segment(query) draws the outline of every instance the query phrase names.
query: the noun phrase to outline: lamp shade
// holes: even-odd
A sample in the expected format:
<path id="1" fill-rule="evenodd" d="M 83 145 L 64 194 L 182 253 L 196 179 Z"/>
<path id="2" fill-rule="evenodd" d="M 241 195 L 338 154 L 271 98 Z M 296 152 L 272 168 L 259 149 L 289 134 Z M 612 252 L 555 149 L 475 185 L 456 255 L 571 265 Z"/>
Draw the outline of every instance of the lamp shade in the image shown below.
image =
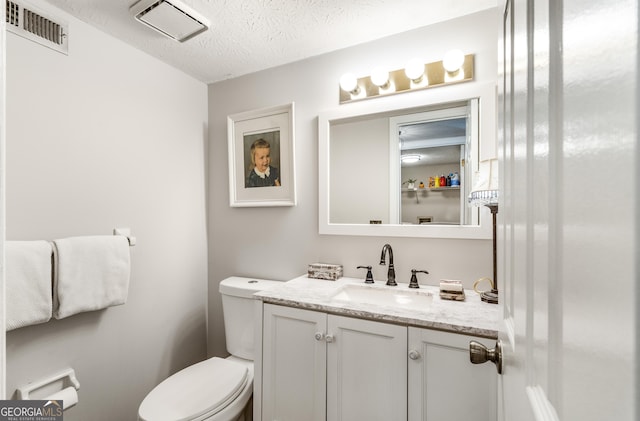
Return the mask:
<path id="1" fill-rule="evenodd" d="M 472 190 L 468 197 L 468 204 L 471 206 L 494 205 L 498 204 L 499 191 L 498 190 L 498 159 L 491 159 L 480 162 L 478 171 L 474 175 L 474 181 Z"/>

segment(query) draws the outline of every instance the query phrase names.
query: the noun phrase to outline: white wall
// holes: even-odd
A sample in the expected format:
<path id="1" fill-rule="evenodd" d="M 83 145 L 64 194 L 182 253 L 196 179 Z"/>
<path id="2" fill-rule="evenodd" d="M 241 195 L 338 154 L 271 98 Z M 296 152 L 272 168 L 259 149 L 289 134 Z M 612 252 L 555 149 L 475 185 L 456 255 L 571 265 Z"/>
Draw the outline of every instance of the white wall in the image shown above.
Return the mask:
<path id="1" fill-rule="evenodd" d="M 460 240 L 326 236 L 318 235 L 318 113 L 338 106 L 338 81 L 342 73 L 349 71 L 363 76 L 377 65 L 387 65 L 391 68 L 402 68 L 407 60 L 419 55 L 427 61 L 439 61 L 446 51 L 455 47 L 475 54 L 475 82 L 495 81 L 497 73 L 497 38 L 500 27 L 497 11 L 487 11 L 451 21 L 238 78 L 209 85 L 210 170 L 209 181 L 209 355 L 225 354 L 221 305 L 218 287 L 220 281 L 231 274 L 286 280 L 305 273 L 308 264 L 317 261 L 343 264 L 347 276 L 365 276 L 354 268 L 358 265 L 373 265 L 375 279 L 383 279 L 387 268 L 378 265 L 381 248 L 387 241 L 393 246 L 398 280 L 408 283 L 411 269 L 427 269 L 430 273 L 424 281 L 435 285 L 441 278 L 462 279 L 467 287 L 476 279 L 491 274 L 491 240 Z M 227 115 L 287 103 L 295 101 L 295 128 L 298 205 L 294 207 L 270 208 L 230 208 L 228 201 Z"/>
<path id="2" fill-rule="evenodd" d="M 132 274 L 127 304 L 12 331 L 7 334 L 7 395 L 11 398 L 15 388 L 69 366 L 74 368 L 81 384 L 79 404 L 65 413 L 65 420 L 135 420 L 138 405 L 149 390 L 171 373 L 206 356 L 206 316 L 207 258 L 205 201 L 207 116 L 206 85 L 62 13 L 55 12 L 71 23 L 70 53 L 68 57 L 11 34 L 7 36 L 7 240 L 52 239 L 71 236 L 110 234 L 113 227 L 130 227 L 139 243 L 131 249 Z"/>

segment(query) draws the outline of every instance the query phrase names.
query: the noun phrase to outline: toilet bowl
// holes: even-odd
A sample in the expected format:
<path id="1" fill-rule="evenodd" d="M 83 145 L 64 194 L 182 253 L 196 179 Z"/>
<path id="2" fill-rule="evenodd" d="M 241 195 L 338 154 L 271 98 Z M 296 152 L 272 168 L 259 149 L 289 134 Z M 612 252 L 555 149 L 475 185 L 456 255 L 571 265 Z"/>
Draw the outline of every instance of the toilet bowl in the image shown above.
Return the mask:
<path id="1" fill-rule="evenodd" d="M 169 421 L 188 420 L 228 421 L 238 419 L 252 395 L 253 381 L 253 363 L 246 360 L 242 361 L 234 357 L 225 359 L 215 357 L 188 367 L 169 377 L 153 389 L 143 401 L 139 408 L 139 419 L 146 421 L 158 421 L 165 420 Z"/>
<path id="2" fill-rule="evenodd" d="M 139 421 L 237 421 L 251 419 L 251 408 L 254 376 L 253 365 L 254 352 L 253 347 L 254 307 L 252 295 L 256 292 L 281 283 L 274 281 L 258 280 L 250 278 L 232 277 L 224 280 L 219 284 L 223 303 L 223 311 L 228 351 L 232 355 L 226 358 L 213 357 L 188 367 L 170 376 L 154 388 L 145 398 L 139 408 L 138 415 Z"/>

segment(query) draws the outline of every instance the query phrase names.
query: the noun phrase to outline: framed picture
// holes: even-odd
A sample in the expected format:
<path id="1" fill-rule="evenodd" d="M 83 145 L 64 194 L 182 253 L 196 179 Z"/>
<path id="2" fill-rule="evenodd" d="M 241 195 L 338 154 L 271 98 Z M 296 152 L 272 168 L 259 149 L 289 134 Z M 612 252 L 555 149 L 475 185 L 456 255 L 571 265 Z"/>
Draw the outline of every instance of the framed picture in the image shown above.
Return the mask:
<path id="1" fill-rule="evenodd" d="M 286 105 L 235 114 L 228 116 L 229 180 L 230 196 L 230 207 L 284 206 L 296 206 L 294 156 L 294 102 Z"/>

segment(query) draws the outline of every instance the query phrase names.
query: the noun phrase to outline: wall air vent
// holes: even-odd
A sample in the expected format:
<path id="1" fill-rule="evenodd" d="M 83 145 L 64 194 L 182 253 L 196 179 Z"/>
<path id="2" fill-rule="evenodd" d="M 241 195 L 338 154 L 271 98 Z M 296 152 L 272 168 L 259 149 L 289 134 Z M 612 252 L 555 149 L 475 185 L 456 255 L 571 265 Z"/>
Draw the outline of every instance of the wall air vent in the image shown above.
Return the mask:
<path id="1" fill-rule="evenodd" d="M 55 19 L 37 10 L 22 0 L 6 0 L 6 24 L 7 30 L 25 38 L 55 50 L 64 54 L 68 54 L 68 25 L 59 19 Z"/>
<path id="2" fill-rule="evenodd" d="M 130 11 L 138 21 L 144 24 L 166 36 L 179 42 L 183 42 L 205 31 L 209 28 L 210 24 L 206 18 L 184 4 L 177 0 L 141 0 L 130 8 Z"/>

